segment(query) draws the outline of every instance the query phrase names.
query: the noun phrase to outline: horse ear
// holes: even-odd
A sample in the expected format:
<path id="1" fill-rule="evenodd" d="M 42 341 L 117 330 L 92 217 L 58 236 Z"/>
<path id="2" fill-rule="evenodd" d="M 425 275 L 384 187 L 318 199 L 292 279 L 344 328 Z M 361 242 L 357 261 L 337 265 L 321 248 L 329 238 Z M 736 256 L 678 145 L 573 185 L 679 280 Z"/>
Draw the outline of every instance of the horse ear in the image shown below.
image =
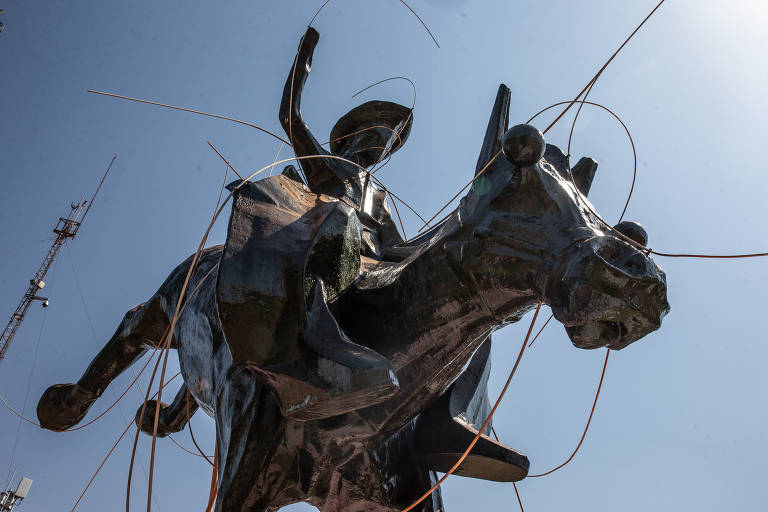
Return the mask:
<path id="1" fill-rule="evenodd" d="M 476 175 L 486 166 L 491 159 L 501 148 L 501 140 L 508 127 L 509 117 L 509 109 L 511 93 L 509 88 L 505 84 L 500 84 L 495 102 L 488 124 L 486 132 L 478 159 L 475 174 Z"/>
<path id="2" fill-rule="evenodd" d="M 583 157 L 578 162 L 571 170 L 574 182 L 579 191 L 585 196 L 588 196 L 589 191 L 598 166 L 597 162 L 593 158 Z"/>

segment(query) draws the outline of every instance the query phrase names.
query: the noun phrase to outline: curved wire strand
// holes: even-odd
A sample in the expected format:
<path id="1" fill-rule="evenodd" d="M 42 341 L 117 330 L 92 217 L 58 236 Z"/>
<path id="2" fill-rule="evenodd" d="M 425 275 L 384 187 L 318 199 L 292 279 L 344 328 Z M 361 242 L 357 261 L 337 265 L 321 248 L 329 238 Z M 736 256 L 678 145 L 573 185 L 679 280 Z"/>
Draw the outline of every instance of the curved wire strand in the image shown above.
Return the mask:
<path id="1" fill-rule="evenodd" d="M 430 489 L 417 500 L 400 512 L 408 512 L 418 506 L 421 502 L 432 494 L 447 478 L 457 470 L 469 454 L 490 422 L 506 392 L 509 386 L 521 360 L 525 350 L 539 312 L 543 302 L 538 302 L 535 312 L 525 338 L 513 367 L 502 390 L 488 415 L 473 439 L 459 459 Z"/>
<path id="2" fill-rule="evenodd" d="M 565 466 L 572 461 L 581 447 L 585 439 L 593 417 L 604 379 L 610 353 L 610 349 L 606 349 L 606 353 L 604 362 L 599 383 L 591 409 L 588 418 L 587 422 L 580 439 L 576 447 L 566 461 L 565 461 L 556 467 L 540 474 L 528 475 L 528 478 L 533 478 L 542 477 L 551 474 Z"/>

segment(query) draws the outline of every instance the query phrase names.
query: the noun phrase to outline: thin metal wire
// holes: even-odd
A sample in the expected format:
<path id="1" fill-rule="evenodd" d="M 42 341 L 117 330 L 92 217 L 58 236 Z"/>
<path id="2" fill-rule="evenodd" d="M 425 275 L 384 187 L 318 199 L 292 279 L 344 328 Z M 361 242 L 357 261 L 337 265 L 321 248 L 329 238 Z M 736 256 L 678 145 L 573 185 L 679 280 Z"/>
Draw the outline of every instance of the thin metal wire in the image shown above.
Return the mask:
<path id="1" fill-rule="evenodd" d="M 502 390 L 488 415 L 472 441 L 459 459 L 450 470 L 441 477 L 431 488 L 431 489 L 410 505 L 400 512 L 407 512 L 419 505 L 422 501 L 428 497 L 462 464 L 473 448 L 490 422 L 507 390 L 522 358 L 539 312 L 543 302 L 539 302 L 537 306 L 525 338 L 513 367 Z"/>
<path id="2" fill-rule="evenodd" d="M 516 482 L 513 481 L 513 486 L 518 502 L 519 505 L 522 512 L 525 512 L 520 495 L 517 487 Z"/>
<path id="3" fill-rule="evenodd" d="M 654 8 L 633 31 L 603 65 L 594 76 L 561 113 L 550 124 L 543 132 L 546 134 L 565 114 L 579 99 L 594 83 L 608 66 L 624 47 L 635 35 L 640 29 L 660 7 L 664 2 L 666 0 L 661 0 Z"/>
<path id="4" fill-rule="evenodd" d="M 550 474 L 560 469 L 565 466 L 570 462 L 571 462 L 578 452 L 585 439 L 594 414 L 604 379 L 610 353 L 610 349 L 606 349 L 606 353 L 604 362 L 599 383 L 587 422 L 578 444 L 568 459 L 556 467 L 548 471 L 538 474 L 528 475 L 528 478 L 542 477 Z"/>
<path id="5" fill-rule="evenodd" d="M 522 512 L 525 512 L 524 509 L 520 495 L 517 487 L 516 482 L 513 481 L 512 483 L 515 491 L 518 502 L 519 505 Z M 494 427 L 491 427 L 491 431 L 493 435 L 497 442 L 501 442 L 500 441 L 499 437 Z M 528 346 L 530 347 L 530 343 Z M 540 329 L 539 334 L 541 331 Z"/>
<path id="6" fill-rule="evenodd" d="M 112 454 L 119 443 L 134 423 L 134 421 L 129 421 L 123 433 L 118 438 L 102 461 L 97 469 L 78 498 L 70 512 L 74 512 L 98 474 Z M 181 374 L 179 372 L 168 381 L 168 384 Z M 139 430 L 137 426 L 137 434 Z"/>
<path id="7" fill-rule="evenodd" d="M 556 118 L 550 124 L 542 133 L 546 134 L 565 114 L 580 98 L 585 92 L 593 86 L 597 79 L 629 41 L 666 0 L 661 0 L 657 5 L 635 29 L 605 63 L 591 80 L 587 84 Z M 498 151 L 483 168 L 480 172 L 475 175 L 469 183 L 468 183 L 443 206 L 430 220 L 431 221 L 450 205 L 454 200 L 480 176 L 502 151 Z M 420 233 L 427 226 L 422 226 L 417 233 Z"/>
<path id="8" fill-rule="evenodd" d="M 531 341 L 529 345 L 527 346 L 530 348 L 542 332 L 547 326 L 554 316 L 553 312 L 545 322 Z"/>
<path id="9" fill-rule="evenodd" d="M 403 0 L 399 0 L 404 6 L 408 8 L 411 12 L 419 21 L 425 29 L 434 42 L 439 49 L 440 47 L 435 37 L 421 17 Z M 317 17 L 324 8 L 329 4 L 331 0 L 326 0 L 321 6 L 315 13 L 307 26 L 311 27 Z"/>
<path id="10" fill-rule="evenodd" d="M 208 143 L 208 144 L 218 155 L 226 164 L 228 168 L 232 170 L 242 181 L 243 177 L 239 174 L 225 157 L 209 142 Z M 219 203 L 221 195 L 219 197 L 219 201 L 217 201 L 217 207 Z"/>
<path id="11" fill-rule="evenodd" d="M 235 118 L 209 113 L 188 108 L 171 105 L 138 98 L 130 97 L 107 92 L 88 89 L 87 92 L 100 95 L 152 105 L 186 112 L 230 121 L 257 129 L 289 145 L 291 144 L 281 137 L 268 130 L 261 127 L 255 124 L 240 120 Z"/>
<path id="12" fill-rule="evenodd" d="M 586 104 L 598 107 L 608 112 L 620 123 L 628 137 L 631 147 L 633 155 L 633 174 L 630 189 L 622 211 L 619 218 L 618 222 L 622 221 L 626 212 L 629 203 L 632 197 L 637 177 L 637 155 L 635 143 L 627 126 L 621 118 L 613 111 L 604 105 L 594 102 L 579 99 L 579 103 Z M 562 101 L 549 106 L 541 110 L 532 116 L 527 122 L 528 125 L 537 117 L 541 114 L 555 107 L 568 103 L 568 101 Z M 568 157 L 570 157 L 570 135 L 569 137 Z M 574 126 L 572 125 L 572 131 Z"/>
<path id="13" fill-rule="evenodd" d="M 438 48 L 441 48 L 437 40 L 431 31 L 421 17 L 416 13 L 412 7 L 403 0 L 399 0 L 402 4 L 408 8 L 419 21 L 428 33 Z"/>
<path id="14" fill-rule="evenodd" d="M 446 202 L 444 206 L 427 221 L 422 226 L 417 233 L 421 233 L 429 224 L 432 221 L 441 213 L 470 186 L 482 175 L 502 152 L 501 150 L 497 151 L 485 165 L 471 180 L 448 201 Z"/>
<path id="15" fill-rule="evenodd" d="M 215 443 L 214 456 L 214 460 L 212 470 L 208 504 L 205 512 L 212 512 L 213 508 L 217 495 L 218 469 L 218 443 Z"/>
<path id="16" fill-rule="evenodd" d="M 194 445 L 198 451 L 200 456 L 204 458 L 208 463 L 212 465 L 214 464 L 209 458 L 203 451 L 200 447 L 195 438 L 194 435 L 191 423 L 191 417 L 189 407 L 189 392 L 188 390 L 186 396 L 186 400 L 185 407 L 186 405 L 187 426 L 189 430 L 190 436 L 192 440 Z"/>
<path id="17" fill-rule="evenodd" d="M 272 176 L 273 168 L 274 170 L 275 163 L 278 159 L 283 147 L 284 147 L 284 143 L 281 142 L 280 146 L 279 146 L 277 151 L 272 165 L 270 168 L 269 172 L 269 176 Z"/>

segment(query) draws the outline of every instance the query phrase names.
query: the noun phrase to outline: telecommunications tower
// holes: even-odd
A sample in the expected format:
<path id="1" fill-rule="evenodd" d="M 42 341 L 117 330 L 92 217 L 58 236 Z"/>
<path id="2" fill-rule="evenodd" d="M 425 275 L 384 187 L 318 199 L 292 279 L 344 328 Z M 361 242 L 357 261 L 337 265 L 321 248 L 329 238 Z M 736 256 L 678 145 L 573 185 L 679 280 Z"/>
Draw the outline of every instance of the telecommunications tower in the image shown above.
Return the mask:
<path id="1" fill-rule="evenodd" d="M 11 511 L 25 499 L 33 482 L 31 479 L 23 477 L 20 481 L 15 491 L 7 490 L 3 492 L 0 492 L 0 511 Z"/>
<path id="2" fill-rule="evenodd" d="M 84 220 L 103 184 L 116 158 L 114 155 L 90 202 L 83 199 L 70 205 L 71 210 L 66 217 L 60 217 L 53 231 L 56 237 L 42 263 L 35 274 L 34 278 L 30 280 L 28 288 L 6 326 L 0 337 L 0 362 L 2 361 L 29 308 L 33 301 L 41 301 L 43 308 L 49 305 L 48 298 L 37 294 L 45 287 L 44 279 L 62 245 L 69 239 L 73 239 L 77 234 Z"/>

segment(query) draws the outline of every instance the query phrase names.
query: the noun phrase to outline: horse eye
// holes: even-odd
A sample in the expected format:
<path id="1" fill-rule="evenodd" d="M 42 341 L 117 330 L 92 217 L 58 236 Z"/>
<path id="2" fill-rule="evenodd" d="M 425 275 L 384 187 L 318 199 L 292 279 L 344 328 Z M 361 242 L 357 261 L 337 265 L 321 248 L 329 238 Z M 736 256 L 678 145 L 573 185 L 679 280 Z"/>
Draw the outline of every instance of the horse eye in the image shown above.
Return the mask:
<path id="1" fill-rule="evenodd" d="M 524 166 L 535 164 L 542 158 L 546 149 L 546 144 L 542 133 L 536 128 L 530 125 L 524 124 L 519 124 L 508 129 L 502 139 L 502 149 L 504 154 L 509 161 L 517 165 Z"/>
<path id="2" fill-rule="evenodd" d="M 646 230 L 639 223 L 631 221 L 623 221 L 614 226 L 615 230 L 642 246 L 646 246 L 648 242 L 648 236 Z"/>

